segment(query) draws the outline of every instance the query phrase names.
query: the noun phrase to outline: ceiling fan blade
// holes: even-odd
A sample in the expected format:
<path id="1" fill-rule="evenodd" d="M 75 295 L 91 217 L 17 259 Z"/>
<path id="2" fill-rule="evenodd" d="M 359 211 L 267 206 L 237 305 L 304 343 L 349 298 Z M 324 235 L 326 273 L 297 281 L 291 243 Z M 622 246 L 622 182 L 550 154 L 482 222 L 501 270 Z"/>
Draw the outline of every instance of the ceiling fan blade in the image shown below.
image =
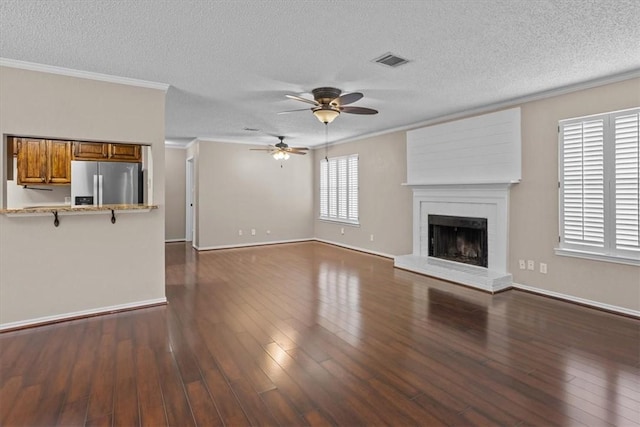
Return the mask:
<path id="1" fill-rule="evenodd" d="M 340 111 L 347 113 L 356 114 L 371 115 L 376 114 L 379 112 L 377 110 L 369 108 L 361 107 L 345 106 L 347 107 L 339 107 Z"/>
<path id="2" fill-rule="evenodd" d="M 290 110 L 278 112 L 277 114 L 286 114 L 295 112 L 304 111 L 308 111 L 311 109 L 309 108 L 306 108 L 302 109 Z"/>
<path id="3" fill-rule="evenodd" d="M 339 106 L 344 105 L 350 104 L 359 100 L 363 97 L 363 94 L 358 92 L 354 92 L 352 93 L 346 94 L 339 97 L 332 101 L 332 104 L 335 104 Z"/>
<path id="4" fill-rule="evenodd" d="M 305 152 L 293 151 L 289 151 L 290 154 L 304 155 L 308 154 Z"/>
<path id="5" fill-rule="evenodd" d="M 287 147 L 288 150 L 303 150 L 305 151 L 310 149 L 306 147 L 305 147 Z"/>
<path id="6" fill-rule="evenodd" d="M 251 148 L 248 150 L 255 151 L 271 151 L 274 149 L 270 148 Z"/>
<path id="7" fill-rule="evenodd" d="M 311 100 L 294 95 L 291 95 L 287 94 L 286 97 L 291 99 L 296 100 L 314 105 L 318 105 L 317 101 Z"/>

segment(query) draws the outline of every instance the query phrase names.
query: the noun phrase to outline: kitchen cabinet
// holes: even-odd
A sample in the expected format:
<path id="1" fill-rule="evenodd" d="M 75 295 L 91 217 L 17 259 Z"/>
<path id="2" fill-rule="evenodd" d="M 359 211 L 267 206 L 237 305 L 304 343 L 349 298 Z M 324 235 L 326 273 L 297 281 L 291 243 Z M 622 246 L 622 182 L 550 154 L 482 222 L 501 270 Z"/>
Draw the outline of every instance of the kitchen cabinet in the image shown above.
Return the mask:
<path id="1" fill-rule="evenodd" d="M 68 141 L 48 140 L 47 143 L 48 160 L 47 175 L 47 182 L 53 184 L 69 184 L 71 181 L 71 143 Z"/>
<path id="2" fill-rule="evenodd" d="M 73 144 L 73 160 L 106 160 L 109 154 L 108 149 L 109 144 L 105 143 L 86 142 L 74 141 Z"/>
<path id="3" fill-rule="evenodd" d="M 67 141 L 50 140 L 30 138 L 15 138 L 17 145 L 18 152 L 17 159 L 17 168 L 18 176 L 17 183 L 20 185 L 33 184 L 69 184 L 71 181 L 71 143 Z"/>
<path id="4" fill-rule="evenodd" d="M 87 142 L 75 141 L 73 144 L 73 160 L 115 161 L 136 162 L 141 162 L 141 146 L 136 144 L 123 144 L 105 143 Z"/>
<path id="5" fill-rule="evenodd" d="M 113 160 L 133 162 L 137 162 L 141 161 L 141 146 L 134 144 L 109 144 L 109 159 Z"/>

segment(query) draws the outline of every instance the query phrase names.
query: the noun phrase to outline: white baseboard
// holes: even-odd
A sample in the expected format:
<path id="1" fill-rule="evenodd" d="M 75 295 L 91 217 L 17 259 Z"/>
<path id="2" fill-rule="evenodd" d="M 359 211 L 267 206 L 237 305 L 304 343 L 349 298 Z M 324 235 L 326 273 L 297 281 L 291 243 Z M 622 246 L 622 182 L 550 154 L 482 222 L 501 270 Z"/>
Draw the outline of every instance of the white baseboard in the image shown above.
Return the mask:
<path id="1" fill-rule="evenodd" d="M 295 243 L 315 240 L 312 238 L 304 238 L 302 239 L 295 239 L 274 241 L 258 242 L 252 242 L 237 244 L 228 245 L 206 246 L 193 246 L 196 250 L 201 251 L 223 249 L 228 249 L 248 247 L 269 245 L 291 243 Z"/>
<path id="2" fill-rule="evenodd" d="M 165 239 L 165 243 L 181 242 L 185 242 L 185 238 L 179 238 L 175 239 Z"/>
<path id="3" fill-rule="evenodd" d="M 574 296 L 538 288 L 526 285 L 520 284 L 514 282 L 511 286 L 515 289 L 519 289 L 538 294 L 584 305 L 630 316 L 640 318 L 640 311 L 630 309 L 626 308 L 603 303 Z"/>
<path id="4" fill-rule="evenodd" d="M 0 324 L 0 331 L 21 328 L 31 326 L 42 325 L 67 320 L 105 314 L 133 309 L 141 308 L 163 304 L 167 302 L 166 297 L 160 298 L 110 306 L 102 307 L 74 312 L 19 321 Z"/>
<path id="5" fill-rule="evenodd" d="M 316 238 L 311 239 L 313 240 L 329 244 L 342 247 L 353 250 L 367 253 L 387 258 L 395 259 L 395 255 L 388 254 L 380 252 L 354 246 L 345 244 L 340 242 L 336 242 L 328 240 Z"/>

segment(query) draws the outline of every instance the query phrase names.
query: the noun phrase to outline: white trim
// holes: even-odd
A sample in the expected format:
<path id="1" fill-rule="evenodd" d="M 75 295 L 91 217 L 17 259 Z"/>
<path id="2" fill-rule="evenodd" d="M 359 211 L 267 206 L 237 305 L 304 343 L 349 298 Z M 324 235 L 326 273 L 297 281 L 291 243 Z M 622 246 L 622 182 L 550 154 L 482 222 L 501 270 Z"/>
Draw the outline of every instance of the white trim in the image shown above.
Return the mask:
<path id="1" fill-rule="evenodd" d="M 590 252 L 575 249 L 563 248 L 554 248 L 555 255 L 577 258 L 606 262 L 636 266 L 640 266 L 640 259 L 629 258 L 619 255 L 606 254 Z"/>
<path id="2" fill-rule="evenodd" d="M 23 61 L 5 58 L 0 58 L 0 66 L 23 69 L 27 70 L 80 78 L 119 84 L 160 90 L 167 92 L 170 86 L 169 84 L 148 81 L 99 73 L 72 69 L 42 64 Z"/>
<path id="3" fill-rule="evenodd" d="M 302 239 L 295 239 L 274 241 L 256 242 L 245 243 L 228 245 L 204 246 L 199 246 L 193 245 L 194 248 L 199 251 L 239 248 L 257 246 L 261 246 L 279 244 L 294 243 L 310 241 L 315 240 L 312 238 L 304 238 Z"/>
<path id="4" fill-rule="evenodd" d="M 640 311 L 612 305 L 595 301 L 569 295 L 543 289 L 517 283 L 513 282 L 512 287 L 515 289 L 519 289 L 546 296 L 557 298 L 563 300 L 580 304 L 609 311 L 640 318 Z"/>
<path id="5" fill-rule="evenodd" d="M 386 253 L 375 251 L 368 249 L 354 246 L 345 244 L 344 243 L 327 240 L 318 238 L 314 238 L 310 240 L 312 240 L 333 245 L 342 247 L 348 249 L 366 253 L 392 259 L 393 260 L 395 256 Z"/>
<path id="6" fill-rule="evenodd" d="M 165 243 L 183 242 L 185 242 L 185 238 L 179 238 L 175 239 L 165 239 Z"/>
<path id="7" fill-rule="evenodd" d="M 185 149 L 188 149 L 194 145 L 198 140 L 198 138 L 195 138 L 190 141 L 190 142 L 185 145 Z"/>
<path id="8" fill-rule="evenodd" d="M 196 239 L 196 232 L 195 228 L 196 224 L 195 217 L 196 212 L 195 189 L 196 178 L 195 173 L 195 161 L 194 156 L 186 157 L 185 164 L 185 241 L 189 241 L 194 242 Z"/>
<path id="9" fill-rule="evenodd" d="M 319 217 L 318 216 L 317 221 L 323 222 L 348 226 L 357 228 L 361 227 L 359 222 L 352 222 L 344 220 L 333 219 L 329 218 Z"/>
<path id="10" fill-rule="evenodd" d="M 29 326 L 33 326 L 68 320 L 96 315 L 102 315 L 120 311 L 147 307 L 167 303 L 166 297 L 153 299 L 97 308 L 43 317 L 19 321 L 0 324 L 0 331 L 10 329 L 14 329 Z"/>
<path id="11" fill-rule="evenodd" d="M 181 144 L 169 141 L 165 141 L 165 148 L 168 149 L 175 149 L 186 150 L 186 146 Z"/>

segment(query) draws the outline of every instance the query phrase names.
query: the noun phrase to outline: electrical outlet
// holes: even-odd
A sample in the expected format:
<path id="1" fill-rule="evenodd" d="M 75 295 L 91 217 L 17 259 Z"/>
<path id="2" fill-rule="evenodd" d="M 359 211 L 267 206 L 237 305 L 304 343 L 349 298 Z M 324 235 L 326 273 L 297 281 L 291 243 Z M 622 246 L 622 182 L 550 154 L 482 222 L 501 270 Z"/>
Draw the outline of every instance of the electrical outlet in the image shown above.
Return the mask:
<path id="1" fill-rule="evenodd" d="M 252 228 L 251 231 L 251 235 L 254 236 L 256 235 L 256 229 Z"/>
<path id="2" fill-rule="evenodd" d="M 270 235 L 271 231 L 270 230 L 266 230 L 266 234 L 269 235 Z"/>
<path id="3" fill-rule="evenodd" d="M 340 232 L 341 232 L 342 235 L 346 234 L 345 233 L 344 227 L 342 227 Z"/>
<path id="4" fill-rule="evenodd" d="M 370 236 L 370 241 L 373 242 L 374 240 L 374 236 L 372 233 Z"/>
<path id="5" fill-rule="evenodd" d="M 238 230 L 238 236 L 242 236 L 243 235 L 243 231 L 241 230 L 242 229 Z"/>
<path id="6" fill-rule="evenodd" d="M 519 262 L 519 268 L 522 270 L 526 269 L 526 264 L 524 259 L 520 259 Z"/>
<path id="7" fill-rule="evenodd" d="M 535 262 L 532 260 L 528 260 L 527 263 L 527 269 L 530 270 L 535 270 Z"/>
<path id="8" fill-rule="evenodd" d="M 547 274 L 547 264 L 545 263 L 540 263 L 539 265 L 539 269 L 540 273 L 545 274 Z"/>

